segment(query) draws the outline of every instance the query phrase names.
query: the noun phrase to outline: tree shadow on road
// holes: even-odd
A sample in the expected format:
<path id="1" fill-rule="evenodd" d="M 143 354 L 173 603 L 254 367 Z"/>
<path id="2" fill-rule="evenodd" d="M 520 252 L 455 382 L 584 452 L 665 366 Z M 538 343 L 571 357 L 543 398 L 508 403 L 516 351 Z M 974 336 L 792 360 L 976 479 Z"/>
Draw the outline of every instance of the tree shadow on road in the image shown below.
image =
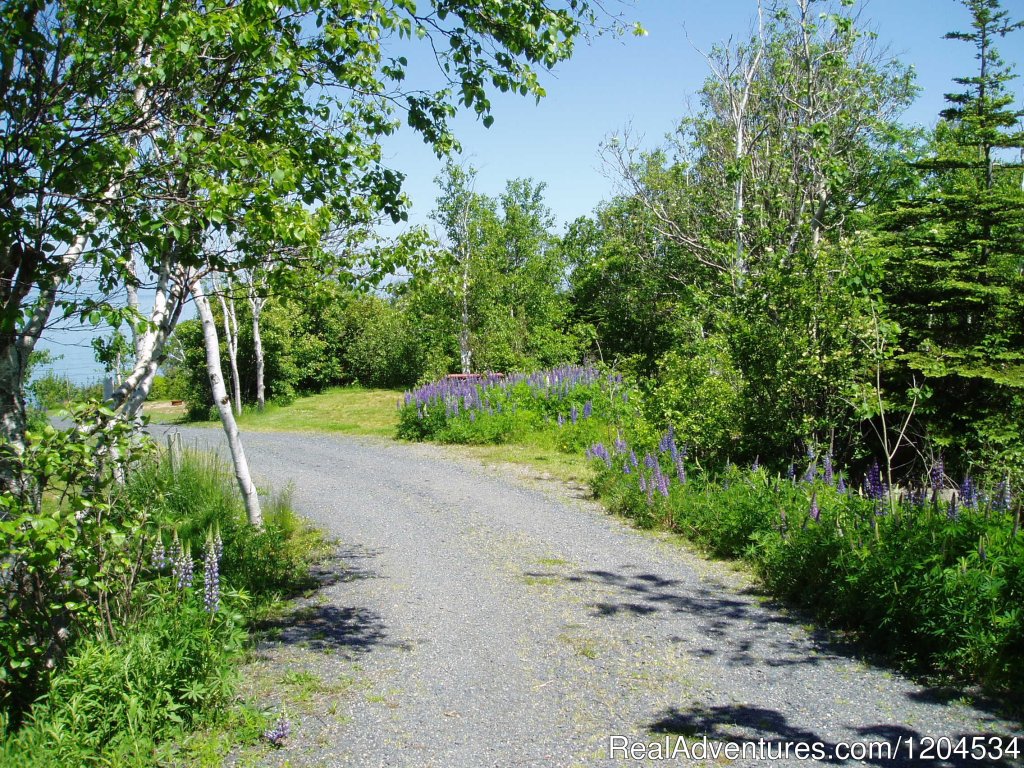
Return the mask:
<path id="1" fill-rule="evenodd" d="M 756 675 L 761 671 L 771 675 L 773 669 L 814 667 L 852 659 L 865 663 L 864 653 L 853 640 L 828 630 L 811 626 L 808 618 L 768 599 L 754 589 L 737 590 L 712 581 L 672 578 L 624 564 L 619 570 L 594 569 L 562 571 L 528 572 L 527 576 L 561 581 L 581 599 L 594 617 L 607 620 L 648 621 L 671 617 L 685 617 L 685 621 L 672 620 L 670 640 L 684 645 L 688 655 L 703 659 L 723 669 L 743 668 Z M 924 687 L 903 692 L 909 701 L 940 706 L 954 698 L 967 702 L 994 724 L 1009 718 L 1006 704 L 968 691 Z M 870 658 L 870 663 L 885 668 L 885 660 Z"/>
<path id="2" fill-rule="evenodd" d="M 320 652 L 340 651 L 352 655 L 367 651 L 377 644 L 385 642 L 387 635 L 382 615 L 366 607 L 338 605 L 337 600 L 324 594 L 327 590 L 337 585 L 379 577 L 373 566 L 377 551 L 354 545 L 337 545 L 330 555 L 319 562 L 311 571 L 311 590 L 291 602 L 286 612 L 258 624 L 256 630 L 268 641 L 281 645 L 292 645 Z"/>
<path id="3" fill-rule="evenodd" d="M 742 705 L 708 706 L 697 705 L 688 709 L 670 708 L 648 727 L 650 732 L 661 735 L 680 736 L 689 741 L 706 737 L 710 743 L 734 743 L 749 749 L 744 758 L 755 756 L 758 760 L 785 761 L 786 749 L 790 761 L 797 764 L 796 745 L 805 745 L 804 750 L 821 749 L 815 756 L 822 763 L 890 766 L 938 766 L 953 768 L 972 766 L 1010 767 L 1021 763 L 1006 752 L 1013 736 L 975 733 L 942 734 L 926 734 L 902 725 L 870 725 L 857 728 L 858 744 L 846 744 L 837 752 L 838 745 L 823 738 L 813 730 L 790 722 L 784 714 L 774 709 Z M 851 757 L 849 747 L 863 751 Z M 962 739 L 962 749 L 955 749 Z"/>

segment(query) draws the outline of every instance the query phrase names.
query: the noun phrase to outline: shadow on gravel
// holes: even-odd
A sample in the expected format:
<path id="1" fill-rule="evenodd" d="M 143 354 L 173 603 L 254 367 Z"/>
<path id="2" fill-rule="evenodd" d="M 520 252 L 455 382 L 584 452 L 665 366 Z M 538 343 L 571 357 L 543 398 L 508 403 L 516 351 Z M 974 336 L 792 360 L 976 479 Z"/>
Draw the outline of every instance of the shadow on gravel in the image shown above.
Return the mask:
<path id="1" fill-rule="evenodd" d="M 380 577 L 373 567 L 373 561 L 379 553 L 364 547 L 339 544 L 332 553 L 311 570 L 311 586 L 316 592 L 296 602 L 286 614 L 261 623 L 257 629 L 277 645 L 298 645 L 314 651 L 347 651 L 351 653 L 363 652 L 386 640 L 385 626 L 381 615 L 366 608 L 338 606 L 319 602 L 316 594 L 333 585 Z"/>
<path id="2" fill-rule="evenodd" d="M 1021 763 L 1008 752 L 1012 737 L 987 734 L 930 735 L 899 725 L 877 725 L 858 728 L 858 743 L 840 745 L 827 741 L 811 730 L 789 722 L 785 715 L 772 709 L 739 705 L 687 709 L 672 708 L 648 726 L 651 733 L 683 737 L 690 741 L 707 737 L 708 741 L 722 743 L 733 742 L 751 751 L 744 754 L 744 760 L 753 757 L 758 760 L 797 762 L 796 745 L 803 744 L 819 762 L 839 765 L 928 766 L 955 768 L 974 766 L 1010 767 Z"/>
<path id="3" fill-rule="evenodd" d="M 618 573 L 605 570 L 588 570 L 569 573 L 530 573 L 526 575 L 540 578 L 561 579 L 571 584 L 595 587 L 604 599 L 588 603 L 595 616 L 609 618 L 624 616 L 685 615 L 690 633 L 677 641 L 687 643 L 691 654 L 707 658 L 715 658 L 728 665 L 766 667 L 820 664 L 838 656 L 841 651 L 821 633 L 810 635 L 811 653 L 805 644 L 795 645 L 792 641 L 794 632 L 804 633 L 798 621 L 762 607 L 754 598 L 648 573 Z"/>
<path id="4" fill-rule="evenodd" d="M 364 608 L 340 608 L 330 605 L 308 605 L 297 608 L 284 616 L 261 625 L 260 629 L 271 634 L 275 644 L 298 645 L 316 651 L 338 651 L 363 652 L 384 641 L 386 637 L 385 626 L 379 614 Z"/>

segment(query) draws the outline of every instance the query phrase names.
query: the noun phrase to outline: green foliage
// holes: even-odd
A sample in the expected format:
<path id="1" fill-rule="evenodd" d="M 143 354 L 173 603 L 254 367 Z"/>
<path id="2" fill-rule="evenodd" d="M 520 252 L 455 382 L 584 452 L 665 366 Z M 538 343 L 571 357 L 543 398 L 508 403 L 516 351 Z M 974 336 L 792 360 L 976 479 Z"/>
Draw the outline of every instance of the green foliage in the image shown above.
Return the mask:
<path id="1" fill-rule="evenodd" d="M 741 434 L 744 385 L 742 376 L 733 363 L 725 340 L 719 337 L 699 340 L 688 352 L 672 351 L 659 360 L 658 378 L 649 396 L 644 398 L 645 406 L 650 412 L 647 420 L 665 426 L 671 424 L 679 438 L 708 464 L 719 465 L 734 454 Z"/>
<path id="2" fill-rule="evenodd" d="M 234 685 L 233 663 L 242 650 L 245 637 L 241 617 L 229 600 L 213 615 L 204 609 L 200 594 L 179 592 L 166 578 L 146 591 L 142 615 L 123 627 L 123 641 L 116 643 L 101 639 L 86 639 L 75 647 L 45 697 L 35 707 L 29 721 L 0 745 L 0 763 L 13 766 L 150 766 L 171 737 L 207 721 L 230 703 Z"/>
<path id="3" fill-rule="evenodd" d="M 20 479 L 13 491 L 0 496 L 0 533 L 7 555 L 0 567 L 3 599 L 0 620 L 0 707 L 18 716 L 45 687 L 49 676 L 75 638 L 85 634 L 114 632 L 114 624 L 130 616 L 134 607 L 132 599 L 148 542 L 146 509 L 125 503 L 120 479 L 131 473 L 135 464 L 153 450 L 151 444 L 134 436 L 131 426 L 113 418 L 113 414 L 95 405 L 77 407 L 73 412 L 76 428 L 60 431 L 48 425 L 38 434 L 29 433 L 25 451 L 17 457 Z"/>
<path id="4" fill-rule="evenodd" d="M 1021 260 L 1024 256 L 1024 194 L 1019 183 L 1024 167 L 1006 152 L 1024 147 L 1024 134 L 1017 124 L 1024 111 L 1015 106 L 1009 83 L 1015 76 L 994 47 L 998 40 L 1024 27 L 1024 21 L 1013 22 L 997 0 L 967 0 L 964 4 L 971 13 L 971 31 L 950 33 L 947 37 L 975 46 L 978 73 L 954 80 L 966 90 L 946 95 L 949 104 L 935 133 L 929 157 L 918 164 L 918 191 L 881 219 L 889 249 L 885 286 L 886 314 L 899 325 L 902 354 L 890 374 L 900 382 L 927 377 L 933 395 L 919 413 L 920 427 L 937 445 L 956 445 L 965 455 L 1019 466 L 1024 443 L 1017 428 L 1024 385 L 1024 337 L 1021 333 L 1022 287 Z"/>
<path id="5" fill-rule="evenodd" d="M 77 408 L 78 428 L 65 431 L 52 429 L 31 438 L 21 462 L 34 481 L 23 493 L 0 496 L 4 514 L 0 527 L 9 555 L 3 564 L 3 611 L 0 618 L 2 660 L 0 724 L 4 731 L 0 754 L 5 765 L 151 765 L 182 733 L 216 715 L 231 700 L 232 664 L 245 637 L 244 622 L 267 603 L 310 586 L 310 565 L 324 553 L 323 537 L 296 518 L 285 494 L 269 505 L 262 531 L 249 526 L 231 474 L 213 457 L 188 453 L 173 462 L 168 454 L 154 459 L 152 442 L 133 436 L 131 427 L 98 407 Z M 182 586 L 179 572 L 184 559 L 195 560 L 218 537 L 222 545 L 217 572 L 221 597 L 215 611 L 204 600 L 207 570 L 196 568 L 191 586 Z"/>

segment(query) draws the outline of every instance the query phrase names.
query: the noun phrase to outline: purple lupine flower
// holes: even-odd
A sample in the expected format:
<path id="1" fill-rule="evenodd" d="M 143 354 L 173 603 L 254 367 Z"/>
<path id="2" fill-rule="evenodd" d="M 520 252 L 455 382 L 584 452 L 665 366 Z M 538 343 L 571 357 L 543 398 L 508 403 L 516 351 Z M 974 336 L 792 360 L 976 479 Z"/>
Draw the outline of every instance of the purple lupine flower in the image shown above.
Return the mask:
<path id="1" fill-rule="evenodd" d="M 865 479 L 865 495 L 872 500 L 879 501 L 885 498 L 887 490 L 882 480 L 879 464 L 876 459 L 869 469 L 868 473 Z"/>
<path id="2" fill-rule="evenodd" d="M 620 432 L 616 438 L 614 444 L 614 448 L 616 455 L 625 453 L 628 447 L 626 441 L 622 437 Z"/>
<path id="3" fill-rule="evenodd" d="M 836 487 L 838 493 L 843 494 L 847 493 L 847 487 L 844 479 L 841 473 L 840 475 L 837 476 Z"/>
<path id="4" fill-rule="evenodd" d="M 812 494 L 809 511 L 810 518 L 817 522 L 820 520 L 820 509 L 817 500 L 816 489 Z"/>
<path id="5" fill-rule="evenodd" d="M 784 508 L 780 508 L 780 532 L 784 538 L 788 527 L 787 518 L 786 513 Z"/>
<path id="6" fill-rule="evenodd" d="M 584 404 L 583 411 L 583 418 L 589 418 L 592 416 L 593 408 L 593 404 L 591 400 L 589 400 Z"/>
<path id="7" fill-rule="evenodd" d="M 623 465 L 622 470 L 623 468 L 623 474 L 627 475 L 632 474 L 632 470 L 628 462 L 624 462 Z"/>
<path id="8" fill-rule="evenodd" d="M 976 509 L 978 504 L 978 499 L 977 488 L 971 477 L 968 474 L 964 479 L 961 485 L 960 492 L 961 500 L 962 504 L 965 509 Z"/>
<path id="9" fill-rule="evenodd" d="M 166 551 L 161 537 L 158 535 L 156 543 L 152 551 L 151 558 L 151 565 L 154 570 L 161 571 L 167 566 L 168 561 Z"/>
<path id="10" fill-rule="evenodd" d="M 826 452 L 823 458 L 823 479 L 826 484 L 832 485 L 834 481 L 834 470 L 832 457 L 830 452 Z"/>
<path id="11" fill-rule="evenodd" d="M 662 496 L 667 498 L 669 495 L 669 478 L 662 473 L 659 466 L 656 471 L 655 478 L 658 490 Z"/>
<path id="12" fill-rule="evenodd" d="M 937 458 L 931 469 L 930 475 L 932 488 L 935 489 L 940 489 L 944 487 L 944 463 L 941 453 Z"/>
<path id="13" fill-rule="evenodd" d="M 644 463 L 645 467 L 652 470 L 658 465 L 658 460 L 649 452 L 645 454 Z"/>
<path id="14" fill-rule="evenodd" d="M 637 457 L 634 450 L 630 450 L 629 458 L 629 462 L 633 468 L 637 468 L 639 466 Z"/>
<path id="15" fill-rule="evenodd" d="M 816 466 L 812 459 L 800 481 L 805 484 L 811 484 L 814 482 L 816 475 Z"/>
<path id="16" fill-rule="evenodd" d="M 643 473 L 639 471 L 638 476 L 638 485 L 641 492 L 646 492 L 647 488 L 647 483 Z"/>
<path id="17" fill-rule="evenodd" d="M 791 482 L 795 482 L 796 476 L 796 472 L 795 465 L 792 461 L 788 468 L 787 473 L 787 477 Z"/>
<path id="18" fill-rule="evenodd" d="M 955 492 L 950 499 L 947 509 L 947 519 L 951 521 L 956 521 L 959 517 L 957 494 Z"/>
<path id="19" fill-rule="evenodd" d="M 204 558 L 204 608 L 211 613 L 215 613 L 219 607 L 220 588 L 219 571 L 219 560 L 216 543 L 211 536 L 207 541 Z"/>
<path id="20" fill-rule="evenodd" d="M 182 547 L 176 530 L 174 531 L 171 544 L 167 551 L 166 562 L 173 565 L 177 561 L 180 556 Z"/>
<path id="21" fill-rule="evenodd" d="M 756 472 L 759 470 L 760 466 L 759 460 L 759 456 L 756 456 L 751 466 L 751 471 Z"/>
<path id="22" fill-rule="evenodd" d="M 281 747 L 290 734 L 290 723 L 285 713 L 282 713 L 272 728 L 263 732 L 263 736 L 273 747 Z"/>
<path id="23" fill-rule="evenodd" d="M 573 425 L 577 424 L 579 417 L 579 412 L 575 404 L 570 411 L 570 420 Z"/>
<path id="24" fill-rule="evenodd" d="M 681 485 L 685 485 L 687 481 L 684 457 L 680 456 L 676 462 L 677 476 Z"/>
<path id="25" fill-rule="evenodd" d="M 560 427 L 565 425 L 565 419 L 564 417 L 560 412 L 557 417 L 557 422 Z"/>
<path id="26" fill-rule="evenodd" d="M 172 574 L 180 591 L 191 587 L 194 573 L 194 565 L 192 561 L 190 547 L 186 544 L 180 548 L 179 554 L 174 561 L 172 570 Z"/>

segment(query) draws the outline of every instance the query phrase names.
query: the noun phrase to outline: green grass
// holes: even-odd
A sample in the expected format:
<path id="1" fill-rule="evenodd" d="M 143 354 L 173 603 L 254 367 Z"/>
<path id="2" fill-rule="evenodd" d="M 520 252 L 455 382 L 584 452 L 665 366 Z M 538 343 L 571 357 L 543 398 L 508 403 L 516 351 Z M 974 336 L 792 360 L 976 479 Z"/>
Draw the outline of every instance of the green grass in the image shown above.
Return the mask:
<path id="1" fill-rule="evenodd" d="M 397 405 L 403 394 L 397 390 L 367 389 L 359 387 L 339 387 L 314 395 L 297 398 L 294 403 L 284 406 L 269 404 L 262 413 L 253 409 L 246 409 L 238 420 L 239 428 L 254 431 L 326 432 L 370 436 L 393 437 L 398 423 Z M 194 422 L 197 426 L 218 424 L 215 420 L 209 422 Z"/>
<path id="2" fill-rule="evenodd" d="M 475 459 L 490 465 L 512 464 L 530 469 L 529 477 L 540 480 L 551 479 L 588 486 L 596 474 L 590 462 L 581 454 L 566 453 L 558 449 L 549 434 L 528 434 L 523 442 L 488 445 L 446 445 L 445 450 L 456 455 Z"/>

